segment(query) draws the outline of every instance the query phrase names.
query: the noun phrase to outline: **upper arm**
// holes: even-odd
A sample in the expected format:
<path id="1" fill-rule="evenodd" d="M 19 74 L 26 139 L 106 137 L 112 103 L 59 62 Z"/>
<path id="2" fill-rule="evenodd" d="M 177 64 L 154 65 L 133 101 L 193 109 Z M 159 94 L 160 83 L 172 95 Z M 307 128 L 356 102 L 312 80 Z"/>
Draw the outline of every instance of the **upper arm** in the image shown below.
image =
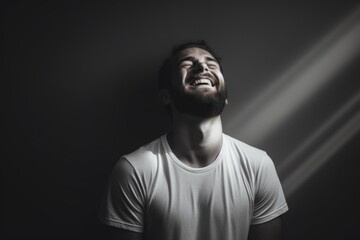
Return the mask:
<path id="1" fill-rule="evenodd" d="M 275 167 L 271 159 L 265 154 L 262 160 L 260 165 L 257 170 L 255 181 L 254 204 L 253 215 L 251 220 L 251 224 L 260 224 L 268 222 L 272 220 L 286 212 L 288 208 L 279 178 L 278 178 Z"/>
<path id="2" fill-rule="evenodd" d="M 135 170 L 131 164 L 124 158 L 118 161 L 113 170 L 109 180 L 99 212 L 99 218 L 101 222 L 113 227 L 134 232 L 142 232 L 144 224 L 143 222 L 144 214 L 144 191 L 142 183 Z"/>
<path id="3" fill-rule="evenodd" d="M 250 240 L 278 240 L 282 239 L 282 220 L 281 216 L 271 220 L 267 222 L 261 224 L 251 225 L 248 238 Z"/>
<path id="4" fill-rule="evenodd" d="M 249 233 L 249 240 L 277 240 L 282 239 L 282 220 L 281 215 L 287 211 L 288 207 L 282 189 L 280 181 L 277 175 L 275 167 L 271 159 L 265 154 L 257 173 L 256 180 L 256 189 L 254 203 L 254 210 Z"/>

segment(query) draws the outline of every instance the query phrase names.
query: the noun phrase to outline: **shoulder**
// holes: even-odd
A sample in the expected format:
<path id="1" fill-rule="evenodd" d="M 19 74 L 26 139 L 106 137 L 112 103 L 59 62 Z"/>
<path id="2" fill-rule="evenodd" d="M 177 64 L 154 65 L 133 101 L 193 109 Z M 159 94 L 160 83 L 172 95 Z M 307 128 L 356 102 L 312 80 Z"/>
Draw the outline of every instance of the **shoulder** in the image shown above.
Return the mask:
<path id="1" fill-rule="evenodd" d="M 274 168 L 274 164 L 272 160 L 265 151 L 245 143 L 241 141 L 229 136 L 224 134 L 225 141 L 227 144 L 227 150 L 229 155 L 236 158 L 241 167 L 242 170 L 255 178 L 259 173 L 265 169 Z"/>
<path id="2" fill-rule="evenodd" d="M 253 163 L 259 163 L 263 161 L 267 156 L 266 152 L 260 149 L 245 143 L 228 135 L 224 134 L 225 143 L 226 143 L 228 148 L 232 153 L 233 154 L 237 154 L 239 155 L 241 159 L 252 162 Z"/>
<path id="3" fill-rule="evenodd" d="M 162 145 L 161 140 L 163 136 L 162 136 L 149 143 L 142 146 L 136 150 L 128 154 L 122 156 L 115 166 L 116 172 L 124 174 L 125 171 L 127 175 L 131 173 L 138 178 L 146 181 L 149 181 L 155 177 L 158 167 L 159 163 L 158 162 L 159 156 L 161 153 Z"/>
<path id="4" fill-rule="evenodd" d="M 161 147 L 162 143 L 161 143 L 163 136 L 162 136 L 142 146 L 136 150 L 128 154 L 124 155 L 123 154 L 123 158 L 126 158 L 130 163 L 132 165 L 136 168 L 146 165 L 153 164 L 161 150 L 160 151 Z"/>

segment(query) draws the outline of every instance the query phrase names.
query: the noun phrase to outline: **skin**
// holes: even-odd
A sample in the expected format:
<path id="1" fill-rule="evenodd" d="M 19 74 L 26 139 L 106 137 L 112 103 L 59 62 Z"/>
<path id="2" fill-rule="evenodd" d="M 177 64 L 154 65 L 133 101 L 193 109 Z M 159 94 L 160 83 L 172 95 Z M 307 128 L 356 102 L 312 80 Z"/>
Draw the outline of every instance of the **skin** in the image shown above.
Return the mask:
<path id="1" fill-rule="evenodd" d="M 175 155 L 186 164 L 192 167 L 203 167 L 209 165 L 216 157 L 220 151 L 222 144 L 222 130 L 221 117 L 217 116 L 208 118 L 201 118 L 182 113 L 178 111 L 171 101 L 171 97 L 169 92 L 167 92 L 171 106 L 173 119 L 171 132 L 168 135 L 168 142 Z M 187 48 L 180 52 L 174 59 L 174 67 L 173 71 L 172 84 L 186 92 L 195 92 L 198 94 L 212 94 L 225 86 L 224 78 L 221 72 L 218 64 L 212 55 L 205 50 L 198 48 Z M 191 81 L 192 77 L 197 74 L 205 74 L 210 75 L 215 85 L 206 85 L 192 86 Z"/>
<path id="2" fill-rule="evenodd" d="M 183 113 L 178 111 L 172 102 L 171 95 L 166 89 L 161 92 L 161 97 L 164 104 L 170 104 L 173 118 L 172 127 L 170 132 L 167 136 L 169 145 L 176 156 L 185 164 L 195 168 L 204 167 L 212 163 L 220 151 L 222 144 L 222 124 L 220 115 L 207 118 L 202 118 Z M 219 66 L 214 58 L 210 53 L 203 49 L 194 47 L 185 49 L 178 53 L 173 60 L 173 74 L 171 80 L 173 85 L 181 89 L 182 91 L 200 94 L 213 94 L 220 89 L 225 87 L 225 82 Z M 281 218 L 277 218 L 265 223 L 251 226 L 248 239 L 255 240 L 277 240 L 281 239 L 281 229 L 282 223 Z M 215 84 L 213 85 L 205 85 L 193 86 L 191 83 L 191 77 L 196 74 L 206 74 L 210 77 Z M 142 239 L 142 234 L 116 229 L 113 235 L 115 239 L 130 239 L 128 240 Z"/>

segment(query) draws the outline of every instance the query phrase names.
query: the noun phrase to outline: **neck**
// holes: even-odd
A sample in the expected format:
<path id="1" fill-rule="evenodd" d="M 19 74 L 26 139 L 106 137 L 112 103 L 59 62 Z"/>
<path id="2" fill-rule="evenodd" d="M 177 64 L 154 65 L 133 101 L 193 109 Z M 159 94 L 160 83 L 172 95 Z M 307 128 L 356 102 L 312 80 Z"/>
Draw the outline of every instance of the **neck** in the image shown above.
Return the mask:
<path id="1" fill-rule="evenodd" d="M 222 146 L 222 125 L 220 116 L 217 116 L 205 119 L 181 114 L 176 114 L 173 118 L 173 123 L 172 130 L 168 135 L 168 141 L 171 148 L 174 153 L 181 161 L 190 166 L 195 167 L 204 167 L 212 163 L 216 158 L 219 153 Z"/>

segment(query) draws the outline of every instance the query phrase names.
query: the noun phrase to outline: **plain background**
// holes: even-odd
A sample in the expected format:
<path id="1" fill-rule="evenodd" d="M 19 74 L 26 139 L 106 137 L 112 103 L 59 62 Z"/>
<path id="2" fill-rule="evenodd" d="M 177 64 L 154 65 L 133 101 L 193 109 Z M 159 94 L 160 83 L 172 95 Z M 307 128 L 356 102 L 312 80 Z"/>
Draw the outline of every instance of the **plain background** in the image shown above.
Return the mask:
<path id="1" fill-rule="evenodd" d="M 2 23 L 1 72 L 3 116 L 1 171 L 1 239 L 14 239 L 31 236 L 35 237 L 101 239 L 106 230 L 98 221 L 96 216 L 108 175 L 118 158 L 166 132 L 169 124 L 167 116 L 158 99 L 156 80 L 158 67 L 173 45 L 189 40 L 205 39 L 223 58 L 224 72 L 229 92 L 229 104 L 223 115 L 224 132 L 267 151 L 277 166 L 281 181 L 292 188 L 284 187 L 290 210 L 285 216 L 285 239 L 352 239 L 359 238 L 360 192 L 359 184 L 360 136 L 356 129 L 345 132 L 346 141 L 338 139 L 336 133 L 360 111 L 358 101 L 314 140 L 312 136 L 317 132 L 360 91 L 360 56 L 357 52 L 342 68 L 331 75 L 311 95 L 312 81 L 304 89 L 298 88 L 296 96 L 271 105 L 271 100 L 286 92 L 286 84 L 316 64 L 318 53 L 309 57 L 315 61 L 308 67 L 305 63 L 271 94 L 248 112 L 242 112 L 270 88 L 293 66 L 359 7 L 356 1 L 305 3 L 224 3 L 183 1 L 176 3 L 131 4 L 118 1 L 103 3 L 82 3 L 14 1 L 1 5 Z M 330 139 L 336 139 L 326 149 L 336 149 L 325 157 L 312 157 Z M 281 123 L 268 124 L 272 118 L 283 116 Z M 296 175 L 291 175 L 306 162 L 308 167 Z M 331 44 L 325 46 L 320 54 L 331 52 Z M 293 162 L 289 163 L 291 154 L 300 151 Z M 253 127 L 244 124 L 243 120 L 258 123 Z M 294 105 L 294 98 L 302 99 L 301 105 Z M 321 75 L 332 69 L 316 69 Z M 267 114 L 266 107 L 277 109 Z"/>

